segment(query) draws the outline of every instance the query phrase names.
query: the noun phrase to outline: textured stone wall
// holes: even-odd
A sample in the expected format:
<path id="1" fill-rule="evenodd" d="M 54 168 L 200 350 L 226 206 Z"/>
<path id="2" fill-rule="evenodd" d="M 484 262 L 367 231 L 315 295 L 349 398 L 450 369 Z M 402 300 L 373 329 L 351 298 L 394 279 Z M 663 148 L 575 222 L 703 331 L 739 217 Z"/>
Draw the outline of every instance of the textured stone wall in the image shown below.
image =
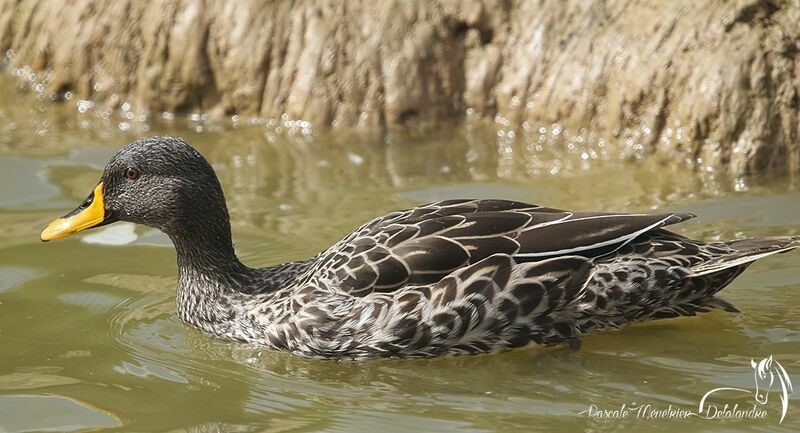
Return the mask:
<path id="1" fill-rule="evenodd" d="M 67 6 L 60 0 L 0 0 L 0 50 L 13 50 L 12 65 L 50 71 L 47 90 L 118 104 L 125 100 L 139 109 L 183 113 L 203 111 L 214 117 L 233 114 L 304 119 L 317 126 L 376 130 L 435 125 L 465 118 L 471 122 L 493 122 L 523 138 L 565 129 L 625 155 L 644 156 L 655 153 L 713 168 L 722 167 L 732 175 L 766 171 L 800 173 L 800 148 L 797 144 L 800 73 L 800 3 L 796 1 L 603 0 L 529 1 L 475 0 L 268 1 L 182 0 L 133 1 L 75 0 Z"/>

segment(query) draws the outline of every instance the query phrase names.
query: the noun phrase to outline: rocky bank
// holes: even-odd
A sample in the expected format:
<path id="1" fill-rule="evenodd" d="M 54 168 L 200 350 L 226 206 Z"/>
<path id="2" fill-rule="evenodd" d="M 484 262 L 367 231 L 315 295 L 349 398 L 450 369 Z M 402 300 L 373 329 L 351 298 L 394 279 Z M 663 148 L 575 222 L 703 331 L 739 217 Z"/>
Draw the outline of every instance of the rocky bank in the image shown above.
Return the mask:
<path id="1" fill-rule="evenodd" d="M 27 66 L 36 71 L 50 71 L 46 90 L 59 94 L 66 92 L 109 104 L 130 103 L 141 111 L 251 116 L 300 118 L 320 127 L 372 130 L 434 126 L 447 122 L 492 123 L 521 140 L 565 130 L 582 139 L 600 142 L 618 153 L 639 156 L 657 154 L 738 175 L 760 172 L 800 173 L 800 146 L 796 143 L 800 116 L 800 61 L 800 4 L 796 1 L 599 0 L 535 1 L 471 0 L 276 1 L 172 0 L 134 1 L 76 0 L 66 5 L 60 0 L 0 0 L 0 50 L 9 54 L 11 67 Z"/>

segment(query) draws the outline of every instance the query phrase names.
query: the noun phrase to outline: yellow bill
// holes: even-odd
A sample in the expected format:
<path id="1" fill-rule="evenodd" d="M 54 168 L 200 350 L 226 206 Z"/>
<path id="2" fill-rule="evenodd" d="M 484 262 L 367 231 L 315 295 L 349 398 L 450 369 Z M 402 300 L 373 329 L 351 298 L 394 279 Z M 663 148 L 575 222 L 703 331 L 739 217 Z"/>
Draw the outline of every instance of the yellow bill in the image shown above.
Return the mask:
<path id="1" fill-rule="evenodd" d="M 40 236 L 42 241 L 46 241 L 63 238 L 75 233 L 106 223 L 106 213 L 104 205 L 103 186 L 102 181 L 80 206 L 66 215 L 51 222 L 42 232 Z"/>

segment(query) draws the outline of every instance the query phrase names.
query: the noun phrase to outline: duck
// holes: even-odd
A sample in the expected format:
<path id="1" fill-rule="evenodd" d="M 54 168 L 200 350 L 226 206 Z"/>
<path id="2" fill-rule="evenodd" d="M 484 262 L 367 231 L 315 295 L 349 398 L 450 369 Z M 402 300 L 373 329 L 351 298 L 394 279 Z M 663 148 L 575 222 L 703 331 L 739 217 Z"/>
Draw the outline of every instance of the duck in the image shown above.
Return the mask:
<path id="1" fill-rule="evenodd" d="M 236 257 L 229 216 L 221 185 L 210 163 L 186 141 L 172 137 L 148 137 L 125 146 L 107 163 L 99 183 L 76 209 L 53 221 L 41 233 L 41 241 L 50 241 L 121 220 L 156 228 L 170 237 L 177 254 L 177 314 L 183 322 L 216 337 L 311 358 L 346 360 L 447 356 L 501 352 L 524 347 L 564 345 L 577 349 L 585 334 L 649 320 L 694 315 L 714 309 L 737 313 L 737 308 L 716 295 L 756 260 L 797 248 L 795 236 L 762 237 L 722 242 L 705 242 L 684 237 L 664 228 L 696 217 L 688 212 L 636 213 L 569 211 L 502 199 L 454 199 L 435 202 L 377 217 L 312 258 L 260 268 L 249 268 Z"/>

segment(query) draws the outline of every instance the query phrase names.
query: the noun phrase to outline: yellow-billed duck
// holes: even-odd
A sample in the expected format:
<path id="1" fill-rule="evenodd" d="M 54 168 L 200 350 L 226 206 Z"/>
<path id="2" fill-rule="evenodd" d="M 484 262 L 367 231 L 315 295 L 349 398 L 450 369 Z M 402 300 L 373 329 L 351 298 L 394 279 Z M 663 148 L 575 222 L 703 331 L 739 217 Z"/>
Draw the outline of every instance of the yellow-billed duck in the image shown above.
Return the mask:
<path id="1" fill-rule="evenodd" d="M 566 211 L 506 200 L 446 200 L 396 212 L 369 221 L 330 248 L 309 259 L 263 268 L 250 268 L 237 260 L 232 242 L 229 217 L 221 185 L 208 161 L 184 140 L 167 137 L 153 137 L 134 142 L 118 152 L 108 164 L 97 187 L 77 209 L 52 222 L 40 235 L 43 242 L 121 220 L 151 226 L 167 234 L 175 245 L 179 272 L 176 307 L 181 320 L 218 337 L 246 342 L 309 357 L 347 359 L 432 356 L 497 352 L 525 346 L 564 343 L 576 346 L 583 334 L 645 320 L 690 315 L 714 308 L 737 312 L 731 304 L 714 296 L 756 259 L 797 247 L 793 237 L 773 237 L 709 243 L 693 240 L 663 229 L 695 216 L 687 213 L 638 214 Z"/>

